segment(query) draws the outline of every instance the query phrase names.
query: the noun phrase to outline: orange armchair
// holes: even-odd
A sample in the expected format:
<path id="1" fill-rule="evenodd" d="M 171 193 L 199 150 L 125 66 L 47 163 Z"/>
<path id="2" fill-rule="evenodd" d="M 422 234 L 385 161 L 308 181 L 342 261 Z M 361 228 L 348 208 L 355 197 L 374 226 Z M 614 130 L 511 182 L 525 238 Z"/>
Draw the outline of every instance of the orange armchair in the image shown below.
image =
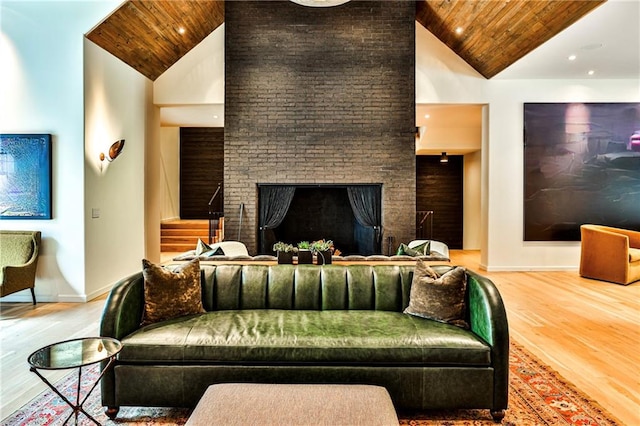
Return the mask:
<path id="1" fill-rule="evenodd" d="M 584 277 L 613 282 L 624 285 L 640 280 L 640 232 L 599 225 L 586 224 L 581 226 L 581 244 L 580 275 Z"/>

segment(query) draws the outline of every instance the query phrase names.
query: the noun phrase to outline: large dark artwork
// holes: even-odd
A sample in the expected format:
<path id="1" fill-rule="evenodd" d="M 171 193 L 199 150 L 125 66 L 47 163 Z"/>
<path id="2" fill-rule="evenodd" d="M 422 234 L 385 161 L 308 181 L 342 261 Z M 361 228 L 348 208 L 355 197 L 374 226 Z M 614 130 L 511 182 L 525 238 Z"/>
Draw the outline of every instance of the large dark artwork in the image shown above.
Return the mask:
<path id="1" fill-rule="evenodd" d="M 524 241 L 580 241 L 580 224 L 589 223 L 601 224 L 640 231 L 640 103 L 524 103 L 524 110 Z"/>
<path id="2" fill-rule="evenodd" d="M 1 134 L 0 139 L 0 219 L 51 219 L 52 215 L 51 200 L 51 134 Z"/>

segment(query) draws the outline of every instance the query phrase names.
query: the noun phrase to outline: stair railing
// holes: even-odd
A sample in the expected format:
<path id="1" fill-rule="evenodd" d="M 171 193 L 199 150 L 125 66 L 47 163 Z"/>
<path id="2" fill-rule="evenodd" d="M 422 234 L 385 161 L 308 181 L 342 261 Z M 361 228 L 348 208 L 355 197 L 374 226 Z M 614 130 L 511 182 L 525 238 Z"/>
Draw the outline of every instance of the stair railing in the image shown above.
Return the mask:
<path id="1" fill-rule="evenodd" d="M 416 231 L 416 239 L 425 239 L 432 240 L 433 234 L 433 219 L 434 213 L 433 209 L 428 211 L 416 211 L 416 224 L 417 222 Z M 428 218 L 428 235 L 425 235 L 425 223 Z"/>
<path id="2" fill-rule="evenodd" d="M 214 201 L 221 191 L 222 189 L 222 184 L 220 181 L 214 193 L 208 203 L 208 217 L 209 227 L 208 236 L 209 244 L 212 244 L 213 240 L 214 229 L 213 222 L 218 220 L 225 215 L 224 214 L 223 211 L 214 212 L 212 206 Z"/>

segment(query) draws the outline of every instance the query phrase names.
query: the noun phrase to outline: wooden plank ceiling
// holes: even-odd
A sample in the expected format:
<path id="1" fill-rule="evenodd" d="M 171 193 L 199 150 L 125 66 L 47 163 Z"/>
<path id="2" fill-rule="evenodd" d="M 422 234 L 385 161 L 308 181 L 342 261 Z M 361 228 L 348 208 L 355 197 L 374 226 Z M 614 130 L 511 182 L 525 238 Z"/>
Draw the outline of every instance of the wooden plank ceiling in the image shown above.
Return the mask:
<path id="1" fill-rule="evenodd" d="M 549 1 L 531 0 L 427 0 L 417 2 L 416 20 L 432 33 L 482 75 L 487 78 L 491 78 L 572 24 L 606 0 L 555 0 Z M 457 27 L 462 30 L 459 35 L 456 31 Z"/>
<path id="2" fill-rule="evenodd" d="M 416 10 L 416 20 L 430 31 L 484 77 L 491 78 L 607 0 L 418 0 Z M 224 22 L 224 0 L 128 0 L 87 34 L 88 38 L 153 81 Z M 461 34 L 455 32 L 458 27 L 462 28 Z"/>
<path id="3" fill-rule="evenodd" d="M 87 34 L 87 38 L 153 81 L 224 22 L 224 1 L 204 0 L 127 0 L 115 11 Z"/>

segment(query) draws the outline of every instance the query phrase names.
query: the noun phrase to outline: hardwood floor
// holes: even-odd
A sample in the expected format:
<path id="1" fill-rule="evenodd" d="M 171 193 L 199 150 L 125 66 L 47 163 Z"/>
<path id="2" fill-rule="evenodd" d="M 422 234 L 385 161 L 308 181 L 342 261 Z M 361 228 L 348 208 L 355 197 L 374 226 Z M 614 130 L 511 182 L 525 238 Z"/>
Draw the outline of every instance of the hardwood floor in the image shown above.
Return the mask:
<path id="1" fill-rule="evenodd" d="M 99 335 L 99 322 L 106 295 L 85 303 L 38 303 L 35 307 L 30 303 L 10 303 L 0 302 L 0 419 L 4 419 L 48 387 L 33 373 L 29 371 L 28 356 L 39 348 L 55 342 L 74 338 Z M 46 371 L 42 374 L 53 383 L 68 374 L 70 370 Z"/>
<path id="2" fill-rule="evenodd" d="M 631 426 L 640 425 L 640 282 L 625 286 L 581 278 L 577 271 L 554 272 L 487 272 L 479 269 L 479 252 L 452 251 L 452 263 L 462 265 L 479 272 L 493 281 L 502 295 L 507 311 L 511 337 L 522 345 L 605 408 L 625 424 Z"/>
<path id="3" fill-rule="evenodd" d="M 640 283 L 624 286 L 580 278 L 576 271 L 557 272 L 487 272 L 479 269 L 480 252 L 451 250 L 452 263 L 477 271 L 493 280 L 499 289 L 506 305 L 512 337 L 628 426 L 640 425 Z M 98 334 L 99 321 L 105 298 L 104 296 L 85 304 L 61 303 L 41 303 L 34 307 L 25 303 L 0 303 L 0 419 L 3 419 L 47 388 L 29 369 L 26 359 L 30 353 L 42 346 L 56 341 Z M 47 376 L 54 382 L 68 372 L 47 372 Z"/>

